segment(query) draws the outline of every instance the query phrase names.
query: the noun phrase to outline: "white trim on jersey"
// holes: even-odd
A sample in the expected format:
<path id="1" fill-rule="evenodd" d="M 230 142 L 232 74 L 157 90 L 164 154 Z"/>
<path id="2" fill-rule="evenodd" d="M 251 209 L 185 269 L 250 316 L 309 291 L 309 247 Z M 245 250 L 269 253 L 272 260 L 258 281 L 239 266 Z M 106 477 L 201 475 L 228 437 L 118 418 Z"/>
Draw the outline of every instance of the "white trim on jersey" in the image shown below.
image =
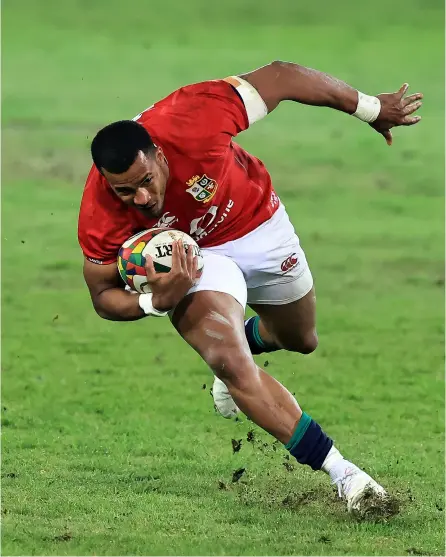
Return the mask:
<path id="1" fill-rule="evenodd" d="M 231 76 L 224 79 L 235 88 L 241 97 L 244 103 L 248 118 L 249 124 L 250 125 L 263 118 L 268 114 L 267 106 L 257 90 L 248 82 L 237 76 Z"/>

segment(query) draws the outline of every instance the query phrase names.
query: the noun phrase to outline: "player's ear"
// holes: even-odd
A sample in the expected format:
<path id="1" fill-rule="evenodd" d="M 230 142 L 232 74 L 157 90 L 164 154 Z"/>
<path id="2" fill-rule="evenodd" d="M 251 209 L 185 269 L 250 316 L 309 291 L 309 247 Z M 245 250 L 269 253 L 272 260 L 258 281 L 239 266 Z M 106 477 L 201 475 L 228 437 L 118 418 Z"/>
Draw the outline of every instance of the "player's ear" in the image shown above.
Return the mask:
<path id="1" fill-rule="evenodd" d="M 164 161 L 165 157 L 164 153 L 161 147 L 159 146 L 155 146 L 155 151 L 154 153 L 155 159 L 157 163 L 162 163 L 160 162 Z"/>

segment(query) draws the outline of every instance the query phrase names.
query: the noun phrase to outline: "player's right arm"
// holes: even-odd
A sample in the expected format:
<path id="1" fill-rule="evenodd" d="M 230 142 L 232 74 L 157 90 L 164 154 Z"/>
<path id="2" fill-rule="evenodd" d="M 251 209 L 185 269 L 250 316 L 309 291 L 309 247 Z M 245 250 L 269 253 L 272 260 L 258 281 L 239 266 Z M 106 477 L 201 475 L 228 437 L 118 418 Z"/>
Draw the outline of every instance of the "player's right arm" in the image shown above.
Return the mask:
<path id="1" fill-rule="evenodd" d="M 124 290 L 122 280 L 119 275 L 116 263 L 101 265 L 93 263 L 84 257 L 83 275 L 88 287 L 93 305 L 98 315 L 102 318 L 115 321 L 130 321 L 140 319 L 146 315 L 139 304 L 139 296 Z"/>
<path id="2" fill-rule="evenodd" d="M 151 294 L 142 294 L 132 293 L 125 290 L 117 268 L 116 263 L 102 265 L 94 263 L 84 257 L 84 278 L 89 289 L 93 305 L 98 315 L 105 319 L 116 321 L 134 321 L 151 314 L 157 315 L 168 311 L 175 307 L 187 293 L 194 284 L 197 276 L 197 259 L 193 254 L 193 250 L 188 250 L 187 256 L 182 241 L 173 243 L 172 258 L 172 269 L 167 273 L 156 273 L 151 257 L 146 257 L 145 269 Z"/>

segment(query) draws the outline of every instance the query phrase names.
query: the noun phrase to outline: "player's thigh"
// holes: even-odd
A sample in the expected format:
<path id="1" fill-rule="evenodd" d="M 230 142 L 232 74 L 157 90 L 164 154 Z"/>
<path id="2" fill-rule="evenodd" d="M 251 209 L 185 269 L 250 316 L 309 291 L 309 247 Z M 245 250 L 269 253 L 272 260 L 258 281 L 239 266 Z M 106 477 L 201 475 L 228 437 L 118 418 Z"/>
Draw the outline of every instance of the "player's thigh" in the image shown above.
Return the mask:
<path id="1" fill-rule="evenodd" d="M 172 323 L 189 345 L 197 351 L 219 377 L 223 378 L 227 374 L 231 374 L 247 365 L 251 365 L 252 360 L 247 343 L 244 330 L 244 317 L 247 293 L 245 280 L 241 271 L 233 261 L 224 256 L 208 253 L 204 250 L 204 266 L 203 273 L 198 284 L 193 287 L 171 314 Z"/>

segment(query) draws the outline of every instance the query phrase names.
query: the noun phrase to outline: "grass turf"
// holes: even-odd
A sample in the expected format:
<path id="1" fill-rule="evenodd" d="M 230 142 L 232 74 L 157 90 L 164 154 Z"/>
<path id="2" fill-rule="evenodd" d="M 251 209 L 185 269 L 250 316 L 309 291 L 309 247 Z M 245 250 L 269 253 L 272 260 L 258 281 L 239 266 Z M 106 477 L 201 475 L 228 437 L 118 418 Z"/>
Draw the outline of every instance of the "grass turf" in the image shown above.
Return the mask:
<path id="1" fill-rule="evenodd" d="M 62 3 L 25 1 L 3 3 L 3 365 L 2 405 L 3 459 L 2 473 L 3 555 L 92 555 L 207 554 L 256 555 L 443 555 L 444 547 L 443 203 L 443 12 L 439 2 L 377 1 L 366 17 L 346 0 L 328 5 L 257 1 L 212 3 L 200 0 L 166 3 L 153 9 L 141 0 L 132 3 L 71 0 Z M 165 321 L 149 320 L 127 324 L 103 322 L 92 311 L 81 273 L 82 260 L 76 241 L 76 220 L 83 182 L 89 167 L 88 144 L 97 129 L 112 120 L 131 117 L 173 89 L 186 83 L 245 71 L 277 58 L 293 60 L 334 74 L 370 94 L 397 89 L 405 80 L 426 95 L 420 126 L 396 131 L 393 149 L 364 124 L 329 110 L 287 104 L 238 139 L 243 145 L 266 162 L 306 250 L 317 283 L 320 347 L 312 356 L 280 353 L 268 357 L 268 370 L 294 392 L 304 408 L 334 437 L 340 449 L 399 496 L 402 513 L 388 524 L 357 522 L 349 518 L 326 478 L 285 460 L 286 453 L 246 420 L 227 422 L 213 414 L 209 371 Z M 242 440 L 241 450 L 233 454 L 231 439 Z M 234 470 L 246 468 L 238 483 L 232 481 Z"/>

